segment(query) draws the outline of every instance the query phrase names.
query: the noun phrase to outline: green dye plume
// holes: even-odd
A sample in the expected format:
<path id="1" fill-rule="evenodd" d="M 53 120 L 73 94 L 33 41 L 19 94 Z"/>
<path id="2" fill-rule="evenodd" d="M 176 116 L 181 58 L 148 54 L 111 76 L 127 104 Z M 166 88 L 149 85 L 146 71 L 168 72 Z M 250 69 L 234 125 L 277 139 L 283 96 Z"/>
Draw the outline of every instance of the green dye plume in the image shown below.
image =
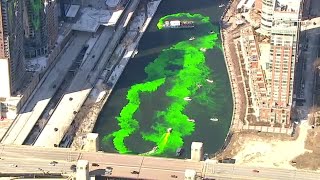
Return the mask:
<path id="1" fill-rule="evenodd" d="M 121 129 L 113 133 L 114 138 L 113 142 L 116 149 L 121 153 L 127 153 L 131 152 L 125 145 L 124 140 L 139 129 L 139 123 L 133 116 L 138 109 L 140 104 L 139 93 L 144 92 L 152 93 L 156 91 L 162 84 L 166 83 L 170 87 L 166 92 L 166 96 L 170 98 L 171 102 L 165 110 L 156 112 L 156 121 L 152 127 L 153 132 L 140 132 L 144 140 L 152 142 L 158 147 L 157 150 L 149 154 L 154 155 L 161 155 L 166 153 L 175 152 L 177 148 L 183 146 L 183 137 L 191 135 L 194 132 L 195 126 L 194 122 L 188 121 L 188 116 L 184 114 L 185 109 L 189 102 L 183 99 L 187 97 L 195 98 L 204 104 L 208 104 L 208 92 L 215 87 L 213 83 L 211 88 L 205 88 L 200 94 L 196 95 L 200 85 L 205 84 L 207 79 L 212 73 L 210 69 L 206 66 L 205 60 L 205 50 L 211 49 L 217 45 L 218 36 L 217 33 L 207 33 L 217 29 L 210 22 L 210 18 L 199 14 L 179 13 L 162 17 L 157 24 L 158 29 L 162 29 L 163 25 L 166 20 L 193 20 L 199 27 L 197 30 L 198 37 L 192 41 L 183 41 L 178 43 L 167 49 L 163 50 L 157 59 L 144 69 L 148 76 L 144 83 L 133 85 L 128 92 L 127 97 L 129 102 L 122 110 L 117 118 Z M 168 132 L 168 128 L 172 128 L 172 132 Z M 171 70 L 173 65 L 175 70 Z"/>
<path id="2" fill-rule="evenodd" d="M 115 147 L 119 152 L 120 153 L 127 153 L 132 152 L 125 146 L 124 142 L 124 138 L 128 137 L 138 129 L 139 129 L 139 125 L 137 120 L 133 118 L 134 113 L 136 112 L 139 107 L 140 103 L 139 93 L 142 92 L 152 92 L 154 91 L 165 82 L 165 78 L 164 78 L 148 82 L 141 84 L 137 84 L 131 87 L 127 95 L 128 104 L 124 107 L 120 113 L 120 116 L 116 118 L 119 122 L 120 130 L 113 133 L 114 138 L 113 140 Z"/>

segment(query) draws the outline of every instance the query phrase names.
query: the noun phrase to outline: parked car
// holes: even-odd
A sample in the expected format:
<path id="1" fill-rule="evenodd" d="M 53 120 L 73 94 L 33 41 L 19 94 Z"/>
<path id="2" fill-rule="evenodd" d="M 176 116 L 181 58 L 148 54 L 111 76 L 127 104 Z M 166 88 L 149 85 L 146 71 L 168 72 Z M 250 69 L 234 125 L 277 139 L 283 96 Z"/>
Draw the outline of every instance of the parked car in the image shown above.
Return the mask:
<path id="1" fill-rule="evenodd" d="M 139 172 L 137 171 L 131 171 L 131 174 L 139 174 Z"/>

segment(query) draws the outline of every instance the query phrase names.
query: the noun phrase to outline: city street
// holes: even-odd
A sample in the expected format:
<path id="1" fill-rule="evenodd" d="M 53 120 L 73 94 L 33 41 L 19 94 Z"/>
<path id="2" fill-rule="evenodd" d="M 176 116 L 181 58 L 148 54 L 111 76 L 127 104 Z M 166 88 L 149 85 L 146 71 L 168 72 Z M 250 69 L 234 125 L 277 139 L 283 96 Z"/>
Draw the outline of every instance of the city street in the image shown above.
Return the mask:
<path id="1" fill-rule="evenodd" d="M 90 162 L 89 170 L 91 174 L 100 175 L 104 175 L 106 166 L 113 168 L 112 173 L 108 176 L 118 177 L 156 179 L 170 179 L 172 175 L 176 175 L 178 179 L 184 179 L 184 173 L 186 169 L 191 169 L 196 171 L 198 176 L 219 179 L 229 179 L 233 178 L 238 179 L 280 179 L 285 180 L 289 179 L 304 180 L 315 180 L 320 179 L 320 173 L 311 171 L 291 170 L 276 168 L 269 168 L 242 166 L 231 164 L 218 164 L 214 161 L 199 162 L 195 162 L 188 160 L 139 156 L 135 155 L 123 155 L 98 152 L 79 152 L 64 148 L 43 148 L 28 146 L 14 146 L 0 145 L 0 173 L 16 173 L 20 172 L 37 173 L 42 172 L 72 174 L 71 165 L 76 164 L 78 159 L 84 159 Z M 131 170 L 141 172 L 138 174 L 131 174 Z M 54 166 L 49 163 L 57 160 L 57 164 Z M 92 166 L 92 162 L 97 164 L 100 166 Z M 260 172 L 254 172 L 255 169 Z"/>

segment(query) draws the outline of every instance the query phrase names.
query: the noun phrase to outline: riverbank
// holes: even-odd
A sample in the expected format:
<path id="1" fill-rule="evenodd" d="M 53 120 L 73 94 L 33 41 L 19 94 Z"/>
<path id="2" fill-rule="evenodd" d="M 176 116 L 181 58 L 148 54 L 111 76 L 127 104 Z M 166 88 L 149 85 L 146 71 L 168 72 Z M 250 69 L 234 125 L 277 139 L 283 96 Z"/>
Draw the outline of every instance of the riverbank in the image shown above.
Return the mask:
<path id="1" fill-rule="evenodd" d="M 241 64 L 240 64 L 235 45 L 233 41 L 234 32 L 237 28 L 237 25 L 235 25 L 233 16 L 236 15 L 236 7 L 239 1 L 239 0 L 234 1 L 230 1 L 226 8 L 226 9 L 221 18 L 220 25 L 220 32 L 225 62 L 227 69 L 231 86 L 232 93 L 233 99 L 233 114 L 231 122 L 230 130 L 235 131 L 240 130 L 244 124 L 245 120 L 247 105 L 247 98 L 245 97 L 244 78 L 241 72 Z"/>
<path id="2" fill-rule="evenodd" d="M 110 63 L 109 67 L 101 74 L 105 76 L 101 79 L 106 79 L 106 83 L 101 82 L 92 92 L 91 96 L 91 100 L 85 103 L 87 105 L 83 110 L 84 117 L 82 122 L 79 127 L 74 138 L 74 140 L 71 147 L 75 149 L 82 149 L 84 144 L 86 140 L 86 134 L 92 132 L 100 112 L 107 101 L 113 89 L 127 64 L 130 59 L 134 54 L 139 42 L 150 23 L 158 7 L 162 0 L 149 2 L 144 8 L 139 8 L 130 25 L 128 32 L 121 42 L 118 47 L 115 51 L 112 58 L 114 61 Z M 103 86 L 108 86 L 105 88 L 100 88 Z M 111 74 L 107 72 L 112 72 Z"/>

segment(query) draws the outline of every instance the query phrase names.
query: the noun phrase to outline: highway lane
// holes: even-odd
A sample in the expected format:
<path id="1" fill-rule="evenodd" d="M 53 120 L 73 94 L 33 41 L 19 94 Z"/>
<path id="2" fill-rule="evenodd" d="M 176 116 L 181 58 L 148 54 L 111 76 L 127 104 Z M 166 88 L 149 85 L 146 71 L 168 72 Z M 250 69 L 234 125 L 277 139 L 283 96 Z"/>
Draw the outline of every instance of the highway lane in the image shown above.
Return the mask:
<path id="1" fill-rule="evenodd" d="M 149 157 L 145 157 L 143 160 L 143 162 L 142 167 L 146 168 L 163 169 L 168 169 L 176 171 L 185 171 L 185 169 L 192 169 L 198 171 L 196 172 L 201 172 L 203 167 L 203 162 L 196 163 L 190 160 L 173 159 L 167 158 Z"/>
<path id="2" fill-rule="evenodd" d="M 213 165 L 214 166 L 214 170 L 210 172 L 206 172 L 208 175 L 213 174 L 227 174 L 248 177 L 271 179 L 281 179 L 285 180 L 290 179 L 298 179 L 296 180 L 303 179 L 320 179 L 320 174 L 318 173 L 307 171 L 300 171 L 284 169 L 276 168 L 253 167 L 235 165 L 227 164 L 211 164 L 211 166 Z M 258 170 L 259 172 L 258 173 L 253 171 L 254 170 Z"/>
<path id="3" fill-rule="evenodd" d="M 37 159 L 54 160 L 75 161 L 79 158 L 80 154 L 80 152 L 70 151 L 70 149 L 56 148 L 48 149 L 50 148 L 36 148 L 32 146 L 1 146 L 0 149 L 0 158 L 12 157 L 21 158 L 26 159 L 24 158 L 31 159 Z"/>
<path id="4" fill-rule="evenodd" d="M 72 164 L 76 164 L 78 159 L 84 159 L 90 161 L 89 169 L 91 174 L 101 175 L 105 173 L 105 167 L 112 167 L 114 172 L 109 176 L 119 177 L 157 179 L 171 179 L 171 175 L 175 175 L 179 177 L 174 179 L 181 179 L 186 169 L 192 169 L 196 171 L 198 176 L 220 179 L 270 179 L 285 180 L 289 179 L 304 180 L 316 180 L 320 179 L 320 173 L 309 171 L 293 170 L 273 168 L 253 167 L 244 166 L 229 164 L 218 164 L 213 161 L 209 162 L 193 162 L 189 160 L 176 159 L 152 157 L 146 157 L 134 155 L 123 155 L 99 152 L 95 153 L 94 152 L 74 151 L 70 149 L 56 148 L 44 148 L 28 146 L 18 146 L 0 145 L 0 173 L 29 172 L 37 173 L 41 172 L 38 168 L 42 168 L 44 172 L 55 173 L 72 173 L 70 167 Z M 52 161 L 57 161 L 58 165 L 54 166 L 49 164 Z M 132 171 L 140 171 L 139 175 L 129 173 Z M 12 167 L 11 164 L 17 164 L 19 167 Z M 92 163 L 96 163 L 100 166 L 92 166 Z M 259 170 L 259 172 L 253 172 L 253 170 Z"/>
<path id="5" fill-rule="evenodd" d="M 91 162 L 100 163 L 106 163 L 110 165 L 117 165 L 135 167 L 140 167 L 143 161 L 144 157 L 142 156 L 123 155 L 119 156 L 119 154 L 103 153 L 82 153 L 81 158 L 79 159 L 90 160 Z"/>

